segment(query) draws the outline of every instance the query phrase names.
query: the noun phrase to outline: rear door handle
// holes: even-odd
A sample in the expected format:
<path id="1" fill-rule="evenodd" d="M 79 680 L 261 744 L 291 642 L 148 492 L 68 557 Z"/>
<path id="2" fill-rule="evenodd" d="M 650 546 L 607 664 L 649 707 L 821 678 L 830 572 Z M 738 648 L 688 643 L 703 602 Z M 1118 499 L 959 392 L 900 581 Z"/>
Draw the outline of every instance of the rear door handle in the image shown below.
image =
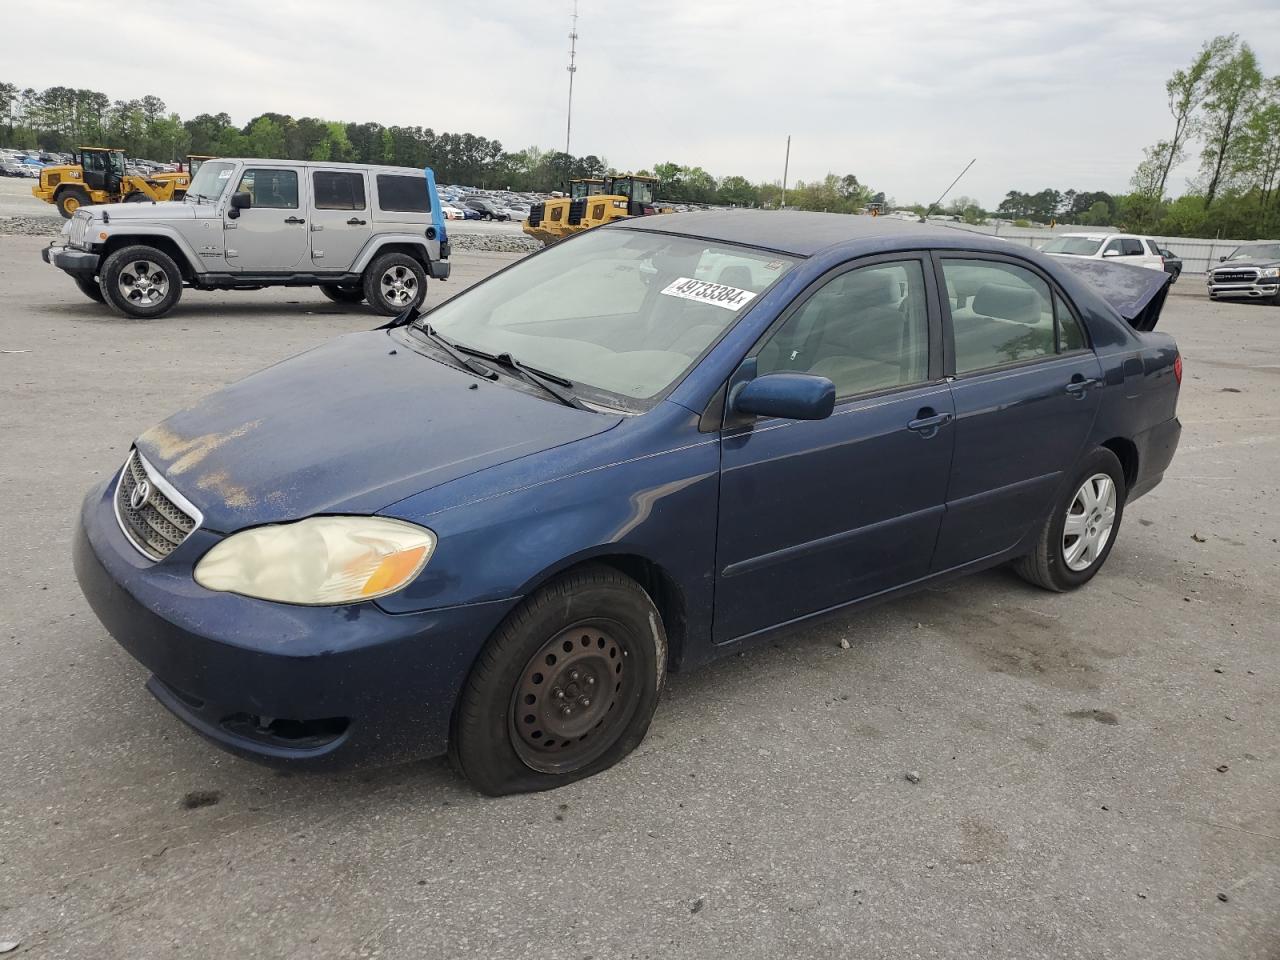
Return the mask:
<path id="1" fill-rule="evenodd" d="M 1070 394 L 1078 398 L 1085 396 L 1090 388 L 1101 384 L 1100 380 L 1092 378 L 1088 379 L 1083 379 L 1073 380 L 1066 385 L 1064 389 L 1066 393 Z"/>
<path id="2" fill-rule="evenodd" d="M 353 217 L 347 221 L 346 220 L 347 225 L 356 226 L 362 226 L 367 224 L 367 221 Z"/>
<path id="3" fill-rule="evenodd" d="M 926 439 L 930 438 L 937 434 L 938 430 L 954 418 L 950 412 L 936 413 L 930 408 L 924 408 L 918 412 L 917 418 L 909 422 L 907 426 L 909 430 L 916 432 Z"/>
<path id="4" fill-rule="evenodd" d="M 306 222 L 305 219 L 294 216 L 284 219 L 285 224 L 303 224 Z"/>

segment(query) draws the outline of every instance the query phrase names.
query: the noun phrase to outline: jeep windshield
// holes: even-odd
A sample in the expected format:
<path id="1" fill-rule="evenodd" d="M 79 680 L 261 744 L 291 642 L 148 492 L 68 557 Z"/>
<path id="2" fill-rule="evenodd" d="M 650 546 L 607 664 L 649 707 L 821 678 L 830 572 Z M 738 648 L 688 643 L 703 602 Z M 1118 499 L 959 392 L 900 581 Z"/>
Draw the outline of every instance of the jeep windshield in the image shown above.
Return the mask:
<path id="1" fill-rule="evenodd" d="M 460 350 L 490 357 L 515 359 L 519 364 L 568 383 L 577 395 L 616 409 L 643 410 L 655 402 L 743 315 L 754 299 L 795 264 L 792 258 L 721 243 L 626 229 L 595 229 L 572 238 L 516 264 L 430 311 L 421 319 Z"/>
<path id="2" fill-rule="evenodd" d="M 1228 257 L 1228 261 L 1243 260 L 1262 260 L 1267 261 L 1280 260 L 1280 243 L 1244 245 L 1238 248 Z"/>
<path id="3" fill-rule="evenodd" d="M 197 202 L 211 202 L 217 200 L 229 182 L 234 165 L 233 163 L 215 161 L 205 161 L 193 178 L 185 196 Z"/>

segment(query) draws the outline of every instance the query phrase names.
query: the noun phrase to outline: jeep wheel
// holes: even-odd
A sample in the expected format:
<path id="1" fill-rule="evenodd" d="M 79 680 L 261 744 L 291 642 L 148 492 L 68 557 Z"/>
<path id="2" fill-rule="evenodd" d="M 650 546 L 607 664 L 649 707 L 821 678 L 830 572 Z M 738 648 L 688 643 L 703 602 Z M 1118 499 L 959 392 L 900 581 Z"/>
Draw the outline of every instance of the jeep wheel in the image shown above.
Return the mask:
<path id="1" fill-rule="evenodd" d="M 359 287 L 350 287 L 331 284 L 320 285 L 320 290 L 327 298 L 336 303 L 349 304 L 357 304 L 365 300 L 365 291 Z"/>
<path id="2" fill-rule="evenodd" d="M 421 263 L 406 254 L 398 253 L 388 253 L 377 257 L 365 272 L 363 286 L 365 296 L 369 304 L 376 312 L 390 316 L 396 315 L 411 307 L 419 307 L 424 300 L 426 293 L 426 273 Z"/>
<path id="3" fill-rule="evenodd" d="M 105 299 L 100 286 L 96 280 L 78 277 L 74 277 L 74 282 L 78 289 L 86 296 L 90 299 L 98 303 L 105 303 Z"/>
<path id="4" fill-rule="evenodd" d="M 178 303 L 182 289 L 182 277 L 178 266 L 168 254 L 151 246 L 135 245 L 123 248 L 109 255 L 100 270 L 101 289 L 108 303 L 126 316 L 143 319 L 162 317 Z"/>
<path id="5" fill-rule="evenodd" d="M 61 192 L 56 199 L 56 205 L 59 212 L 64 218 L 71 218 L 80 207 L 90 204 L 90 199 L 88 195 L 82 188 L 72 187 Z"/>

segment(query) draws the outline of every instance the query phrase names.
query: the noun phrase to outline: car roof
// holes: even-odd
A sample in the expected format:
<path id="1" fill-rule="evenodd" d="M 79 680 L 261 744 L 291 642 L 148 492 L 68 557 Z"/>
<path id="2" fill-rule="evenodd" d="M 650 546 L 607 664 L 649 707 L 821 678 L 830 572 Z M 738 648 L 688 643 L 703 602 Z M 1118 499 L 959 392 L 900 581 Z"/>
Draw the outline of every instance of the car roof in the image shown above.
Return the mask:
<path id="1" fill-rule="evenodd" d="M 909 222 L 893 218 L 797 211 L 740 210 L 726 211 L 707 210 L 630 219 L 611 224 L 611 229 L 640 229 L 758 247 L 789 254 L 807 257 L 827 248 L 852 242 L 888 239 L 926 245 L 956 246 L 958 238 L 966 245 L 984 248 L 1004 249 L 1005 241 L 960 228 Z"/>
<path id="2" fill-rule="evenodd" d="M 334 169 L 367 170 L 382 172 L 419 175 L 423 175 L 423 168 L 373 164 L 338 162 L 292 160 L 273 158 L 217 157 L 209 159 L 213 161 L 237 162 L 258 167 L 283 167 L 294 168 L 298 167 L 328 170 Z"/>

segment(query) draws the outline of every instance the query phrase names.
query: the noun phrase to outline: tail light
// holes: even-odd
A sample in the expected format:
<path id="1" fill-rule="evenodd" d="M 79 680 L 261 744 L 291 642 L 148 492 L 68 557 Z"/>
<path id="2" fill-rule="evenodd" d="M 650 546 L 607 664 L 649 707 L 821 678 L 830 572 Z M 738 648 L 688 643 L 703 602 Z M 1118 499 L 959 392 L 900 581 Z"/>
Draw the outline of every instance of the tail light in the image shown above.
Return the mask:
<path id="1" fill-rule="evenodd" d="M 1176 381 L 1179 386 L 1181 385 L 1183 374 L 1183 365 L 1180 351 L 1175 357 L 1173 368 Z"/>

